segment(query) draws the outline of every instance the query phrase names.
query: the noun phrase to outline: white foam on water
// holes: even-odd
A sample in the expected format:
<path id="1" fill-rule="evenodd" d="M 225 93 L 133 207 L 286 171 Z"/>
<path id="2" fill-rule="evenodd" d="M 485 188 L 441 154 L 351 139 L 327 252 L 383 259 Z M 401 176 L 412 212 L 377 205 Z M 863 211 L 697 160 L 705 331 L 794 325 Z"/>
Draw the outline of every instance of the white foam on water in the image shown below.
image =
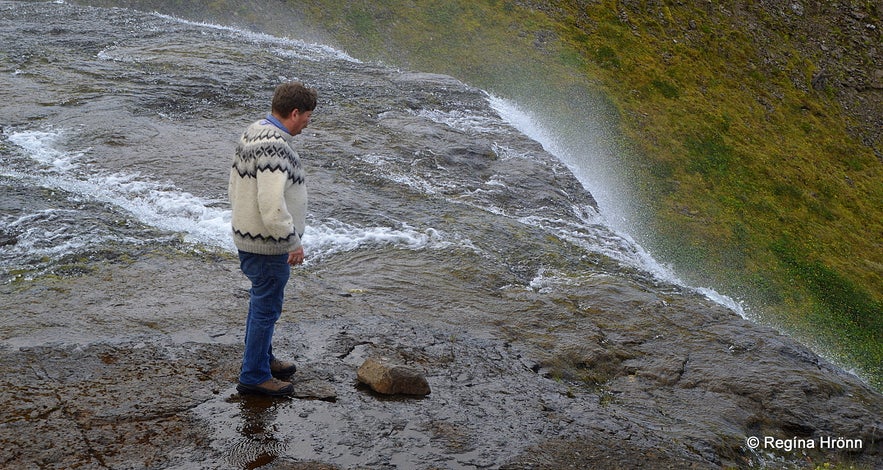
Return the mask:
<path id="1" fill-rule="evenodd" d="M 82 155 L 82 153 L 76 153 L 60 151 L 54 148 L 56 141 L 60 136 L 60 133 L 47 131 L 25 131 L 13 133 L 7 137 L 13 143 L 26 150 L 32 159 L 47 166 L 51 170 L 62 172 L 72 170 L 80 165 L 76 162 Z"/>
<path id="2" fill-rule="evenodd" d="M 493 150 L 500 160 L 523 159 L 529 158 L 529 156 L 521 152 L 516 151 L 506 146 L 501 145 L 495 142 L 492 147 Z"/>
<path id="3" fill-rule="evenodd" d="M 138 220 L 152 226 L 165 230 L 185 233 L 185 242 L 200 243 L 231 250 L 233 246 L 229 233 L 231 215 L 229 210 L 212 207 L 219 202 L 201 198 L 170 185 L 141 180 L 137 174 L 112 174 L 104 177 L 99 176 L 91 178 L 87 181 L 88 189 L 87 193 L 99 200 L 118 206 L 133 214 Z"/>
<path id="4" fill-rule="evenodd" d="M 185 242 L 210 246 L 235 252 L 230 231 L 231 212 L 226 202 L 201 198 L 167 183 L 156 182 L 138 173 L 111 173 L 92 168 L 78 162 L 83 152 L 69 153 L 55 148 L 63 138 L 63 131 L 22 131 L 9 133 L 9 140 L 22 148 L 27 156 L 38 163 L 39 171 L 33 175 L 4 170 L 3 175 L 19 180 L 32 179 L 41 186 L 65 191 L 88 200 L 105 203 L 122 209 L 144 224 L 175 233 L 183 233 Z M 324 221 L 309 221 L 303 242 L 312 260 L 337 253 L 378 246 L 391 246 L 404 249 L 443 249 L 453 245 L 471 247 L 471 241 L 430 228 L 421 230 L 402 224 L 397 228 L 379 226 L 360 227 L 332 219 Z M 74 240 L 54 245 L 51 252 L 58 253 L 83 247 Z M 42 245 L 52 246 L 57 237 L 37 235 L 28 239 L 40 239 Z M 15 223 L 23 226 L 34 219 L 23 218 Z"/>
<path id="5" fill-rule="evenodd" d="M 89 200 L 106 203 L 123 209 L 145 224 L 167 231 L 184 233 L 185 241 L 192 243 L 200 243 L 227 249 L 234 249 L 229 234 L 230 211 L 216 206 L 220 202 L 201 198 L 167 183 L 153 182 L 136 173 L 112 173 L 89 167 L 88 172 L 79 161 L 84 152 L 69 152 L 56 148 L 63 135 L 63 131 L 37 131 L 29 130 L 9 133 L 8 140 L 22 148 L 27 156 L 38 163 L 37 172 L 31 175 L 17 175 L 7 172 L 11 176 L 19 178 L 35 178 L 37 183 L 44 187 L 63 190 Z"/>
<path id="6" fill-rule="evenodd" d="M 277 46 L 276 53 L 285 56 L 315 61 L 340 60 L 355 63 L 363 63 L 350 56 L 345 52 L 323 44 L 311 43 L 300 40 L 249 31 L 233 27 L 203 22 L 192 21 L 154 12 L 157 17 L 183 24 L 232 33 L 239 37 L 245 38 L 253 42 Z"/>
<path id="7" fill-rule="evenodd" d="M 458 110 L 446 111 L 430 109 L 422 109 L 415 111 L 408 111 L 413 115 L 430 120 L 436 123 L 442 124 L 464 133 L 482 133 L 498 131 L 501 123 L 497 120 L 490 117 L 468 112 L 469 111 Z"/>
<path id="8" fill-rule="evenodd" d="M 59 209 L 45 209 L 23 215 L 14 220 L 7 219 L 4 224 L 6 229 L 16 234 L 16 243 L 5 247 L 4 250 L 12 252 L 7 254 L 17 258 L 26 257 L 37 258 L 48 257 L 55 258 L 59 256 L 110 241 L 108 236 L 103 234 L 91 234 L 94 236 L 86 237 L 72 228 L 76 217 L 76 211 Z"/>
<path id="9" fill-rule="evenodd" d="M 702 294 L 707 298 L 732 310 L 744 318 L 748 318 L 741 304 L 709 287 L 696 287 L 688 285 L 670 267 L 660 263 L 628 234 L 614 228 L 602 213 L 591 208 L 574 208 L 575 215 L 582 221 L 583 225 L 576 225 L 558 220 L 546 220 L 539 217 L 524 218 L 523 222 L 541 226 L 574 243 L 615 260 L 625 265 L 648 273 L 662 281 L 681 286 Z M 567 150 L 559 145 L 553 133 L 539 124 L 526 112 L 510 101 L 490 95 L 488 99 L 492 108 L 496 110 L 504 120 L 521 132 L 542 145 L 545 150 L 563 162 L 570 161 L 563 153 Z"/>
<path id="10" fill-rule="evenodd" d="M 414 250 L 427 249 L 444 249 L 454 246 L 471 247 L 471 242 L 432 228 L 420 230 L 403 223 L 399 228 L 395 228 L 380 226 L 363 227 L 350 224 L 334 219 L 329 219 L 315 224 L 308 225 L 304 238 L 305 250 L 309 252 L 309 260 L 316 260 L 336 253 L 381 246 L 393 246 L 397 248 Z"/>
<path id="11" fill-rule="evenodd" d="M 250 31 L 234 27 L 205 22 L 193 21 L 153 11 L 152 15 L 172 22 L 214 30 L 228 32 L 238 37 L 244 38 L 254 42 L 278 46 L 282 48 L 276 51 L 278 53 L 295 55 L 299 58 L 313 61 L 340 60 L 356 63 L 362 63 L 361 61 L 352 57 L 345 52 L 327 45 Z M 132 58 L 116 56 L 106 50 L 99 52 L 98 58 L 105 60 L 134 61 Z M 55 4 L 65 4 L 65 0 L 54 0 Z"/>
<path id="12" fill-rule="evenodd" d="M 390 163 L 393 159 L 389 156 L 377 154 L 366 154 L 362 155 L 355 155 L 356 159 L 363 161 L 372 165 L 386 165 Z"/>

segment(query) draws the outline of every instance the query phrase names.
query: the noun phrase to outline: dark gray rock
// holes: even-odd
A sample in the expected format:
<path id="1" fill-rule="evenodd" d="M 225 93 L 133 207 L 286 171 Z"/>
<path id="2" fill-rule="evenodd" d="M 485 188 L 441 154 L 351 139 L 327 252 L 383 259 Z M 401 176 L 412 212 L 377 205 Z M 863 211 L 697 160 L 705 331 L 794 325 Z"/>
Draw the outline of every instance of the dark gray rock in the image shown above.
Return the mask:
<path id="1" fill-rule="evenodd" d="M 18 234 L 14 233 L 10 233 L 5 231 L 0 231 L 0 247 L 10 245 L 15 245 L 18 241 Z"/>

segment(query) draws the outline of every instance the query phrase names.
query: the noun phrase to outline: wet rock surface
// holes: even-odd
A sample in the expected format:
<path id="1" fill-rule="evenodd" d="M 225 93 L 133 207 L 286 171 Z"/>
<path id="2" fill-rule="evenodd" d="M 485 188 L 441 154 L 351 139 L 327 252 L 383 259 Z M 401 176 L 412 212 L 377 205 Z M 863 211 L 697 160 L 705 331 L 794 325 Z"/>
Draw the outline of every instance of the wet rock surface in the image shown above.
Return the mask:
<path id="1" fill-rule="evenodd" d="M 141 261 L 163 273 L 152 286 L 127 283 L 123 263 L 98 266 L 96 275 L 64 279 L 70 290 L 100 282 L 102 290 L 123 290 L 132 301 L 130 310 L 66 295 L 42 301 L 64 315 L 29 316 L 36 322 L 29 345 L 6 335 L 0 357 L 0 464 L 26 467 L 63 468 L 694 468 L 745 467 L 762 463 L 851 462 L 870 468 L 880 462 L 882 397 L 784 336 L 751 323 L 696 295 L 671 290 L 667 295 L 649 291 L 633 280 L 598 275 L 590 291 L 572 292 L 564 285 L 542 291 L 463 286 L 458 308 L 451 298 L 412 307 L 420 282 L 386 290 L 378 280 L 367 282 L 340 260 L 300 271 L 290 285 L 285 313 L 277 329 L 275 349 L 296 356 L 298 398 L 274 399 L 235 393 L 241 338 L 242 284 L 232 260 L 192 260 L 150 256 Z M 103 338 L 84 341 L 81 336 L 40 336 L 36 330 L 65 331 L 63 327 L 116 311 L 119 326 L 145 314 L 137 300 L 194 271 L 203 274 L 204 295 L 177 295 L 169 288 L 166 301 L 190 312 L 190 328 L 171 316 L 134 335 L 95 323 Z M 379 396 L 357 383 L 357 369 L 371 357 L 384 357 L 425 371 L 433 393 L 421 399 Z M 863 448 L 855 450 L 756 451 L 745 446 L 749 436 L 816 439 L 826 436 L 862 439 Z M 439 258 L 435 272 L 401 270 L 425 282 L 439 282 L 455 265 Z M 40 288 L 4 286 L 4 304 L 26 303 Z M 384 261 L 360 259 L 366 270 Z M 429 254 L 413 253 L 412 262 Z"/>

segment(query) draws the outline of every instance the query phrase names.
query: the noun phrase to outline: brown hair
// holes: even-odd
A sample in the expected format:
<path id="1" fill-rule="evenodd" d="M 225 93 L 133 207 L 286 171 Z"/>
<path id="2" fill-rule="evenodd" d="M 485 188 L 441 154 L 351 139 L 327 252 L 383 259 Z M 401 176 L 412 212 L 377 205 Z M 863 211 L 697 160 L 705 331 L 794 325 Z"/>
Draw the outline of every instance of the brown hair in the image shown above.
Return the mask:
<path id="1" fill-rule="evenodd" d="M 308 88 L 299 82 L 288 82 L 279 85 L 276 89 L 272 101 L 272 111 L 281 115 L 286 116 L 296 109 L 302 112 L 312 111 L 316 108 L 317 102 L 317 90 L 313 88 Z"/>

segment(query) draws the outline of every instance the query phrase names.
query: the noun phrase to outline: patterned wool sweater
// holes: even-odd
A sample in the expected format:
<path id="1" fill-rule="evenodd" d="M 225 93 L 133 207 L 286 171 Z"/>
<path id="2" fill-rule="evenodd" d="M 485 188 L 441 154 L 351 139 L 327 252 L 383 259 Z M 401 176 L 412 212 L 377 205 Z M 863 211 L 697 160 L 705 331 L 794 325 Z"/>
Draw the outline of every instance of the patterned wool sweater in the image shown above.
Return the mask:
<path id="1" fill-rule="evenodd" d="M 299 156 L 292 146 L 293 137 L 264 119 L 249 126 L 241 137 L 237 146 L 231 171 L 228 190 L 232 209 L 232 227 L 235 246 L 242 251 L 259 254 L 272 255 L 285 254 L 301 246 L 301 237 L 305 229 L 305 218 L 307 202 L 307 193 L 304 173 Z"/>

